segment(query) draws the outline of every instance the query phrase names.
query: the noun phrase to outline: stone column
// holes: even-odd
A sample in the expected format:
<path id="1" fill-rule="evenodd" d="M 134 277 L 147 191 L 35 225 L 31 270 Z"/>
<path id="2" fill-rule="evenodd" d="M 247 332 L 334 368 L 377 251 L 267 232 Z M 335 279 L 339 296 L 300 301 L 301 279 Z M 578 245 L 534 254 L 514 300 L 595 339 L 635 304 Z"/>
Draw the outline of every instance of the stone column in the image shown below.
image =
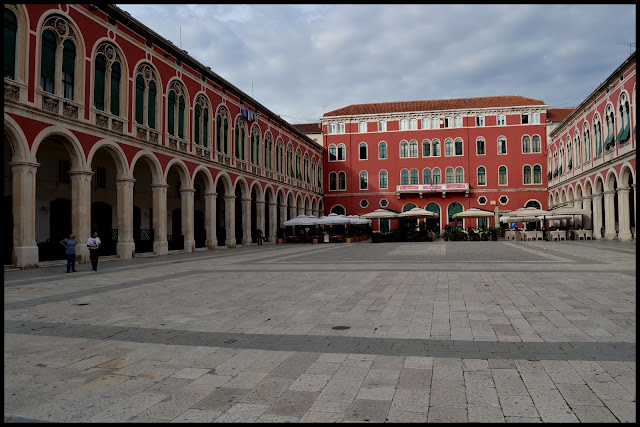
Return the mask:
<path id="1" fill-rule="evenodd" d="M 601 214 L 602 204 L 602 193 L 592 195 L 593 205 L 593 233 L 594 239 L 602 239 L 602 236 L 600 230 L 603 226 Z"/>
<path id="2" fill-rule="evenodd" d="M 235 196 L 233 195 L 231 196 L 224 196 L 225 202 L 225 222 L 226 236 L 225 243 L 227 247 L 232 248 L 236 248 L 235 225 Z"/>
<path id="3" fill-rule="evenodd" d="M 273 202 L 268 204 L 269 214 L 269 234 L 267 237 L 267 242 L 275 243 L 277 236 L 277 231 L 278 227 L 277 220 L 277 203 Z"/>
<path id="4" fill-rule="evenodd" d="M 287 220 L 287 214 L 286 216 L 287 210 L 287 205 L 279 205 L 280 213 L 280 221 L 278 225 L 278 228 L 284 228 L 283 222 Z"/>
<path id="5" fill-rule="evenodd" d="M 633 192 L 634 196 L 634 206 L 633 212 L 634 218 L 634 228 L 636 228 L 636 216 L 637 204 L 635 186 L 636 186 L 635 184 L 631 184 L 630 187 Z"/>
<path id="6" fill-rule="evenodd" d="M 293 219 L 293 218 L 297 217 L 297 208 L 296 206 L 293 206 L 289 207 L 289 219 Z"/>
<path id="7" fill-rule="evenodd" d="M 618 202 L 618 216 L 619 222 L 618 241 L 628 241 L 632 240 L 630 225 L 629 204 L 629 195 L 630 187 L 617 188 Z"/>
<path id="8" fill-rule="evenodd" d="M 251 206 L 252 198 L 241 198 L 242 208 L 242 234 L 241 242 L 243 246 L 251 246 L 252 242 L 251 229 Z"/>
<path id="9" fill-rule="evenodd" d="M 576 229 L 582 226 L 583 223 L 581 215 L 577 215 L 573 217 L 574 219 L 574 226 Z M 582 198 L 576 198 L 574 201 L 574 207 L 581 209 L 583 208 Z"/>
<path id="10" fill-rule="evenodd" d="M 154 237 L 153 247 L 154 251 L 157 255 L 163 255 L 168 254 L 167 227 L 167 184 L 152 184 L 153 198 L 153 216 L 152 220 Z"/>
<path id="11" fill-rule="evenodd" d="M 605 240 L 613 240 L 616 238 L 615 221 L 614 202 L 615 190 L 604 191 L 604 200 L 605 216 L 604 220 L 605 230 Z"/>
<path id="12" fill-rule="evenodd" d="M 263 234 L 262 234 L 265 239 L 266 239 L 265 230 L 265 205 L 266 205 L 265 201 L 256 201 L 256 227 L 261 230 Z"/>
<path id="13" fill-rule="evenodd" d="M 319 210 L 314 210 L 310 211 L 312 212 L 311 214 L 316 217 L 319 217 Z"/>
<path id="14" fill-rule="evenodd" d="M 93 171 L 70 171 L 71 178 L 72 200 L 72 231 L 75 235 L 78 243 L 76 246 L 76 263 L 82 263 L 89 262 L 89 250 L 86 243 L 90 236 L 91 232 L 90 228 L 91 224 L 91 182 Z"/>
<path id="15" fill-rule="evenodd" d="M 591 206 L 591 204 L 592 196 L 586 196 L 582 198 L 582 203 L 583 209 L 590 211 L 588 212 L 590 213 L 582 215 L 583 227 L 585 229 L 592 229 L 593 231 L 593 225 L 592 218 L 593 212 Z"/>
<path id="16" fill-rule="evenodd" d="M 195 252 L 194 227 L 194 197 L 195 189 L 191 188 L 180 188 L 181 200 L 181 210 L 182 214 L 181 223 L 181 228 L 184 239 L 184 252 Z"/>
<path id="17" fill-rule="evenodd" d="M 12 177 L 12 192 L 13 234 L 13 253 L 12 260 L 15 266 L 23 269 L 30 268 L 34 268 L 38 266 L 39 253 L 35 238 L 35 211 L 36 179 L 37 169 L 40 164 L 28 162 L 10 162 Z"/>
<path id="18" fill-rule="evenodd" d="M 205 193 L 205 225 L 207 232 L 207 237 L 206 244 L 208 249 L 213 250 L 217 248 L 217 229 L 216 231 L 217 223 L 216 219 L 217 199 L 217 193 L 213 192 L 214 193 Z"/>
<path id="19" fill-rule="evenodd" d="M 118 240 L 116 246 L 118 256 L 123 259 L 132 259 L 135 253 L 135 245 L 133 237 L 133 190 L 135 179 L 121 179 L 116 181 L 117 195 L 117 214 Z"/>

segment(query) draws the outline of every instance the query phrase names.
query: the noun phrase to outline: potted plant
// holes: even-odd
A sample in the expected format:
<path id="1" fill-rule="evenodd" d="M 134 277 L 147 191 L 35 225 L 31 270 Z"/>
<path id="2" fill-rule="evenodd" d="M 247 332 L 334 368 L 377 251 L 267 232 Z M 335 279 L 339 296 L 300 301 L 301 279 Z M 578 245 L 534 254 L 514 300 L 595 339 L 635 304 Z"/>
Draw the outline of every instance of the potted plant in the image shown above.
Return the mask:
<path id="1" fill-rule="evenodd" d="M 601 235 L 601 237 L 604 237 L 605 235 L 605 227 L 601 227 L 600 231 Z"/>
<path id="2" fill-rule="evenodd" d="M 285 229 L 283 228 L 279 228 L 277 234 L 276 244 L 282 244 L 283 242 L 285 231 Z"/>

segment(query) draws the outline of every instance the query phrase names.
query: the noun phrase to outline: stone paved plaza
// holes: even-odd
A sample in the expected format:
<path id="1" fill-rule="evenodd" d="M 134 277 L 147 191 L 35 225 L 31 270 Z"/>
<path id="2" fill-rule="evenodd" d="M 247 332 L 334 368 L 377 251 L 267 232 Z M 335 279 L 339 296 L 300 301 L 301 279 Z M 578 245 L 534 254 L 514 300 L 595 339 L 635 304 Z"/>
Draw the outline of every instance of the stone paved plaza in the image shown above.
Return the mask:
<path id="1" fill-rule="evenodd" d="M 608 422 L 636 422 L 636 244 L 605 241 L 373 243 L 368 241 L 351 244 L 296 244 L 270 245 L 100 262 L 98 273 L 87 264 L 77 265 L 78 273 L 65 274 L 65 265 L 4 273 L 4 422 L 33 420 L 63 422 Z"/>

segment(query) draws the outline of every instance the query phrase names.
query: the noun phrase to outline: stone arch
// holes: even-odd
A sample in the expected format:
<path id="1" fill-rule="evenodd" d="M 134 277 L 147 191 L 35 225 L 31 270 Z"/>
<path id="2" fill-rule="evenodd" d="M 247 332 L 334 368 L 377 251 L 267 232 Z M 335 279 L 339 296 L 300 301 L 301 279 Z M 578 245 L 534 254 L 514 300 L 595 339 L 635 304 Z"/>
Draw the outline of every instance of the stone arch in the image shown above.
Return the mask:
<path id="1" fill-rule="evenodd" d="M 217 188 L 219 182 L 221 182 L 227 195 L 232 195 L 234 188 L 235 188 L 231 180 L 231 179 L 227 173 L 223 171 L 220 171 L 217 175 L 215 179 L 214 186 L 214 188 Z"/>
<path id="2" fill-rule="evenodd" d="M 258 202 L 264 202 L 265 200 L 265 193 L 262 188 L 259 181 L 255 179 L 249 187 L 249 193 L 250 195 L 255 187 L 257 199 Z"/>
<path id="3" fill-rule="evenodd" d="M 129 175 L 133 176 L 133 172 L 138 160 L 141 159 L 145 160 L 151 171 L 152 175 L 152 184 L 157 185 L 163 183 L 164 179 L 164 175 L 162 170 L 162 166 L 156 156 L 151 152 L 147 150 L 141 150 L 135 154 L 131 162 Z"/>
<path id="4" fill-rule="evenodd" d="M 12 158 L 8 161 L 28 161 L 30 157 L 30 152 L 25 134 L 16 121 L 10 116 L 5 113 L 4 116 L 4 128 L 5 136 L 9 141 L 12 152 Z"/>
<path id="5" fill-rule="evenodd" d="M 176 107 L 178 103 L 179 96 L 184 95 L 185 99 L 185 107 L 183 136 L 180 138 L 186 140 L 190 140 L 191 134 L 192 119 L 190 116 L 191 103 L 193 98 L 190 95 L 186 85 L 183 80 L 176 76 L 170 78 L 166 86 L 166 92 L 164 92 L 164 97 L 165 97 L 162 117 L 166 127 L 161 131 L 164 133 L 169 134 L 168 129 L 169 124 L 168 120 L 169 114 L 169 110 L 168 105 L 169 95 L 172 90 L 176 93 Z M 174 129 L 175 135 L 172 136 L 180 139 L 178 125 Z M 180 113 L 176 113 L 174 120 L 179 124 L 178 114 Z"/>
<path id="6" fill-rule="evenodd" d="M 215 188 L 214 185 L 214 180 L 208 167 L 204 165 L 200 164 L 194 169 L 192 179 L 190 183 L 190 188 L 194 188 L 194 184 L 197 176 L 199 172 L 203 173 L 205 178 L 204 181 L 206 186 L 205 191 L 208 192 L 213 192 Z"/>
<path id="7" fill-rule="evenodd" d="M 620 182 L 624 183 L 626 184 L 630 178 L 634 186 L 636 183 L 636 176 L 630 163 L 628 162 L 624 162 L 620 170 L 619 175 Z"/>
<path id="8" fill-rule="evenodd" d="M 41 131 L 34 139 L 31 149 L 31 157 L 32 161 L 37 162 L 37 155 L 38 149 L 41 143 L 48 138 L 58 139 L 63 144 L 70 154 L 72 170 L 80 170 L 85 171 L 87 168 L 86 162 L 82 146 L 76 136 L 69 130 L 60 126 L 49 126 Z"/>
<path id="9" fill-rule="evenodd" d="M 602 195 L 605 189 L 604 180 L 600 174 L 598 174 L 594 177 L 593 190 L 594 190 L 594 194 L 598 194 Z"/>
<path id="10" fill-rule="evenodd" d="M 566 202 L 572 204 L 574 201 L 574 194 L 573 189 L 570 185 L 567 190 L 566 197 L 567 197 Z"/>
<path id="11" fill-rule="evenodd" d="M 607 191 L 611 191 L 616 190 L 615 184 L 619 183 L 618 177 L 615 170 L 613 169 L 609 169 L 606 173 L 606 177 L 604 183 L 604 190 Z"/>
<path id="12" fill-rule="evenodd" d="M 263 191 L 264 195 L 264 199 L 266 200 L 267 195 L 273 203 L 274 202 L 276 201 L 276 193 L 273 189 L 270 183 L 266 184 Z"/>
<path id="13" fill-rule="evenodd" d="M 318 202 L 318 206 L 319 216 L 323 216 L 324 214 L 324 203 L 322 199 L 321 198 Z"/>
<path id="14" fill-rule="evenodd" d="M 250 198 L 250 188 L 245 179 L 241 176 L 239 176 L 236 180 L 233 186 L 234 191 L 238 188 L 241 190 L 243 199 L 244 198 Z"/>
<path id="15" fill-rule="evenodd" d="M 163 176 L 163 182 L 167 184 L 167 178 L 170 170 L 173 165 L 176 165 L 182 183 L 190 186 L 192 183 L 192 178 L 187 167 L 184 162 L 180 159 L 176 158 L 172 158 L 167 164 L 164 171 Z M 181 187 L 184 188 L 193 188 L 191 187 Z"/>
<path id="16" fill-rule="evenodd" d="M 315 214 L 318 210 L 318 202 L 317 198 L 313 198 L 311 204 L 312 215 L 316 216 Z"/>
<path id="17" fill-rule="evenodd" d="M 122 179 L 131 177 L 126 157 L 121 147 L 113 141 L 104 139 L 99 141 L 95 144 L 92 147 L 87 155 L 87 166 L 90 168 L 97 151 L 103 148 L 108 151 L 117 167 L 116 179 Z"/>

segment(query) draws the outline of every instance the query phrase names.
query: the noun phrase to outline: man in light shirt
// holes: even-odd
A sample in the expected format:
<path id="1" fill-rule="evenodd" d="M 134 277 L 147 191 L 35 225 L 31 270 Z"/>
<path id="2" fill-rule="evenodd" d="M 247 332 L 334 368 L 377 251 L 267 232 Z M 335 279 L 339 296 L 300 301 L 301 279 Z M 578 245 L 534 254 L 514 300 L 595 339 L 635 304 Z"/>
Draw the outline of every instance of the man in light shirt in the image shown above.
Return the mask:
<path id="1" fill-rule="evenodd" d="M 99 239 L 98 234 L 95 230 L 89 240 L 88 238 L 87 245 L 90 250 L 90 258 L 92 266 L 93 271 L 97 271 L 98 258 L 99 254 L 98 252 L 101 244 L 100 237 Z"/>

